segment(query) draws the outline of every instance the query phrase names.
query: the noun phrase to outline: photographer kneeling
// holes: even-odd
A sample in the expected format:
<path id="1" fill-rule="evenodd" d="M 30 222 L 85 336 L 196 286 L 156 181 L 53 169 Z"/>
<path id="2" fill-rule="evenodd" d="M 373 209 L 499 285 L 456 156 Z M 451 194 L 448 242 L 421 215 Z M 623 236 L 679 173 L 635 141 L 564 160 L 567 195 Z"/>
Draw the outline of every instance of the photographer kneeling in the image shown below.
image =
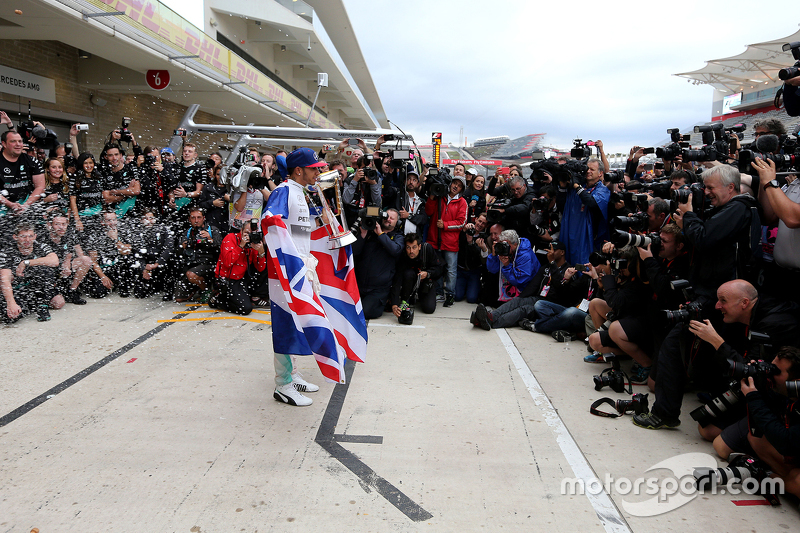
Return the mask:
<path id="1" fill-rule="evenodd" d="M 269 300 L 265 251 L 262 234 L 259 230 L 259 221 L 255 218 L 243 225 L 239 233 L 229 233 L 222 242 L 220 255 L 216 265 L 215 272 L 220 291 L 209 302 L 209 306 L 242 315 L 249 315 L 253 309 L 253 296 L 263 303 Z"/>
<path id="2" fill-rule="evenodd" d="M 800 457 L 800 407 L 797 402 L 798 387 L 800 376 L 800 350 L 794 347 L 783 347 L 777 353 L 772 363 L 780 370 L 780 374 L 772 377 L 774 391 L 766 391 L 756 388 L 753 378 L 749 376 L 741 381 L 741 390 L 746 399 L 750 431 L 747 434 L 747 439 L 756 456 L 767 464 L 777 477 L 783 480 L 785 492 L 800 496 L 800 469 L 795 458 Z M 787 390 L 791 384 L 791 393 Z"/>
<path id="3" fill-rule="evenodd" d="M 392 313 L 399 318 L 402 311 L 401 307 L 402 303 L 415 304 L 423 313 L 432 314 L 436 308 L 435 281 L 443 275 L 444 265 L 434 248 L 428 243 L 423 243 L 420 235 L 416 233 L 410 233 L 405 236 L 405 252 L 398 262 L 391 293 Z"/>

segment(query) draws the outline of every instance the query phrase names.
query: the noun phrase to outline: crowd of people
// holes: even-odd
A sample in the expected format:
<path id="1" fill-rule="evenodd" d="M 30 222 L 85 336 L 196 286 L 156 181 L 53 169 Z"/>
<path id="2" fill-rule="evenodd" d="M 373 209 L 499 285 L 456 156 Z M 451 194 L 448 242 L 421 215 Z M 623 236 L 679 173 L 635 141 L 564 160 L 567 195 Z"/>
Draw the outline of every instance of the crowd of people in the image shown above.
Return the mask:
<path id="1" fill-rule="evenodd" d="M 724 459 L 737 452 L 757 456 L 786 481 L 787 490 L 800 495 L 800 471 L 790 458 L 800 456 L 800 413 L 788 399 L 786 382 L 800 379 L 800 181 L 775 170 L 780 155 L 795 145 L 779 120 L 771 119 L 756 123 L 756 139 L 777 138 L 751 147 L 748 156 L 732 135 L 729 150 L 709 158 L 677 149 L 663 149 L 661 161 L 645 163 L 643 147 L 632 147 L 625 170 L 611 171 L 601 141 L 595 142 L 596 152 L 535 163 L 528 179 L 519 165 L 502 167 L 486 177 L 460 163 L 450 172 L 391 148 L 382 137 L 371 148 L 362 140 L 344 140 L 336 153 L 299 167 L 297 182 L 304 184 L 304 167 L 337 172 L 342 201 L 328 200 L 357 238 L 352 246 L 357 281 L 366 320 L 390 313 L 408 323 L 409 308 L 429 314 L 463 300 L 476 306 L 469 319 L 475 329 L 517 328 L 552 336 L 555 341 L 585 341 L 587 363 L 609 364 L 630 383 L 650 386 L 656 400 L 632 418 L 635 425 L 650 429 L 677 428 L 687 382 L 706 393 L 709 417 L 700 419 L 699 432 Z M 0 254 L 1 313 L 6 324 L 33 313 L 41 321 L 50 320 L 50 310 L 110 294 L 143 298 L 158 294 L 165 300 L 195 301 L 242 315 L 269 304 L 265 249 L 259 223 L 272 192 L 287 179 L 286 153 L 264 153 L 253 147 L 242 164 L 260 168 L 241 193 L 225 182 L 222 156 L 214 152 L 201 161 L 195 145 L 186 141 L 180 154 L 150 146 L 142 148 L 123 129 L 111 132 L 102 153 L 71 156 L 57 145 L 47 154 L 21 135 L 6 114 L 0 114 L 2 132 L 0 231 L 13 237 Z M 736 400 L 719 409 L 716 397 L 729 391 L 732 377 L 752 358 L 766 361 L 759 371 L 732 385 Z"/>

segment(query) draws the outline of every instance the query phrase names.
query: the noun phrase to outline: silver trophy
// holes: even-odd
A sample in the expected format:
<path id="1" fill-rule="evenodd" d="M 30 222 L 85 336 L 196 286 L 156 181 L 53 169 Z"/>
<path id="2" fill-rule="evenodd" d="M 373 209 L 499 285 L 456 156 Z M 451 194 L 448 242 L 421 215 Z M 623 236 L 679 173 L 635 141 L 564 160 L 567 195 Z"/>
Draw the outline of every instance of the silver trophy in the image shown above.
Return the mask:
<path id="1" fill-rule="evenodd" d="M 328 222 L 324 223 L 329 237 L 329 249 L 337 249 L 351 244 L 356 241 L 356 237 L 349 231 L 344 215 L 343 205 L 339 185 L 339 172 L 335 170 L 321 174 L 313 187 L 316 191 L 320 200 L 322 213 Z M 334 197 L 340 217 L 340 222 L 336 217 L 333 212 L 324 195 L 324 191 L 333 188 L 334 190 Z"/>

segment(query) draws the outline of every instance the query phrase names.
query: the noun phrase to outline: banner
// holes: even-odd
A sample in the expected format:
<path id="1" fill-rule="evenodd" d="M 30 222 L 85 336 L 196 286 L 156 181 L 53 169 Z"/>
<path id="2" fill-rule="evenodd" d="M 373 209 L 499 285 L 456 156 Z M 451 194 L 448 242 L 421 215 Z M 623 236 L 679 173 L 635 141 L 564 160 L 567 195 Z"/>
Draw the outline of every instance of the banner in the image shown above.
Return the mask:
<path id="1" fill-rule="evenodd" d="M 450 159 L 444 159 L 443 162 L 444 165 L 454 165 L 459 163 L 467 165 L 492 166 L 502 166 L 503 162 L 500 160 L 472 160 Z"/>

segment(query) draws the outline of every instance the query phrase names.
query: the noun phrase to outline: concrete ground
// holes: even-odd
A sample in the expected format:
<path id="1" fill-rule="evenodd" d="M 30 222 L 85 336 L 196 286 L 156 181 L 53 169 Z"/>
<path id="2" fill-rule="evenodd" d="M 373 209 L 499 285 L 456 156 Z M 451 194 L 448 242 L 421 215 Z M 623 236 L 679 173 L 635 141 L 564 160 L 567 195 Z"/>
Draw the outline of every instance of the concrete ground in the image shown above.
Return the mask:
<path id="1" fill-rule="evenodd" d="M 564 478 L 666 480 L 670 471 L 650 467 L 681 454 L 713 454 L 712 448 L 700 440 L 688 412 L 698 404 L 688 393 L 680 429 L 649 431 L 632 426 L 629 415 L 614 419 L 590 416 L 588 406 L 598 397 L 626 398 L 609 390 L 594 391 L 591 377 L 605 367 L 583 363 L 583 342 L 557 344 L 550 337 L 517 329 L 485 332 L 468 324 L 471 305 L 460 303 L 429 316 L 418 314 L 412 327 L 401 327 L 390 314 L 370 323 L 367 363 L 350 366 L 347 386 L 324 383 L 312 358 L 299 359 L 305 378 L 322 386 L 310 408 L 291 407 L 272 400 L 273 376 L 269 314 L 253 313 L 246 322 L 205 308 L 112 296 L 81 307 L 69 305 L 43 325 L 31 317 L 0 330 L 2 349 L 0 375 L 0 532 L 63 532 L 468 531 L 778 531 L 798 528 L 797 500 L 783 499 L 783 506 L 743 505 L 742 500 L 764 503 L 759 496 L 716 494 L 641 503 L 654 495 L 627 495 L 622 485 L 594 494 L 565 494 Z M 714 462 L 710 455 L 692 455 L 683 464 L 690 467 Z"/>

